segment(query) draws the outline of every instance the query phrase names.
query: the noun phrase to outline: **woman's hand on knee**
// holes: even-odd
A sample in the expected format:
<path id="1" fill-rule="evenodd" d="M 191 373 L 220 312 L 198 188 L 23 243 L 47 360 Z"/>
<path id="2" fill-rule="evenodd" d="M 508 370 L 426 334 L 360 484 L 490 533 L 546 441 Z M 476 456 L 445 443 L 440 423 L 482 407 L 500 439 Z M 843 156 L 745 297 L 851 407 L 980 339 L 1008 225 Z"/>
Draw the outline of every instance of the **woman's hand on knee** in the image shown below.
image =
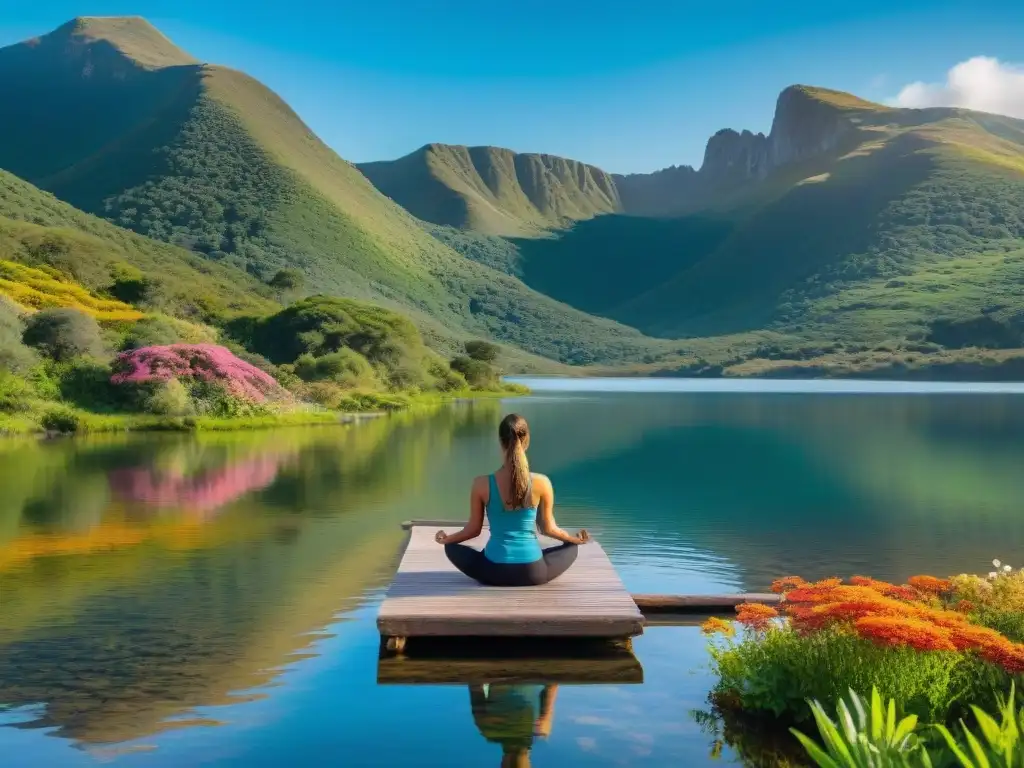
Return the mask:
<path id="1" fill-rule="evenodd" d="M 577 543 L 581 545 L 588 543 L 591 539 L 589 534 L 586 529 L 581 529 L 577 535 Z"/>
<path id="2" fill-rule="evenodd" d="M 446 538 L 447 540 L 447 534 L 443 530 L 439 530 L 435 535 L 435 541 L 438 543 L 443 545 L 447 543 Z"/>

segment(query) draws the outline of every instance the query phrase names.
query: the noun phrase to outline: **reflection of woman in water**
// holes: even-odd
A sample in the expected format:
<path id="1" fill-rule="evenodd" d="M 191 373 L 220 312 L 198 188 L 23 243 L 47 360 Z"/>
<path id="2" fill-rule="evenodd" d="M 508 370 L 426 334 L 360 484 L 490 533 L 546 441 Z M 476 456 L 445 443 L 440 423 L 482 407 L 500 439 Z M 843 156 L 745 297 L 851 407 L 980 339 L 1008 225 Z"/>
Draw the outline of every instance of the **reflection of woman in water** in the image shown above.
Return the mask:
<path id="1" fill-rule="evenodd" d="M 512 587 L 537 586 L 551 581 L 564 573 L 576 559 L 579 546 L 589 541 L 589 534 L 584 529 L 574 536 L 558 528 L 553 515 L 554 493 L 550 480 L 543 475 L 530 473 L 526 455 L 530 440 L 527 422 L 520 415 L 510 414 L 499 425 L 499 438 L 504 458 L 503 466 L 492 475 L 476 477 L 471 490 L 470 519 L 462 530 L 451 535 L 438 531 L 436 541 L 444 546 L 447 557 L 456 568 L 477 581 L 491 586 Z M 489 539 L 482 551 L 462 543 L 481 535 L 485 516 L 489 524 Z M 547 536 L 562 543 L 542 550 L 536 533 L 538 528 Z"/>
<path id="2" fill-rule="evenodd" d="M 487 741 L 501 744 L 503 749 L 502 768 L 527 768 L 530 764 L 530 752 L 535 736 L 546 738 L 550 736 L 557 685 L 470 685 L 469 689 L 472 714 L 477 728 Z"/>

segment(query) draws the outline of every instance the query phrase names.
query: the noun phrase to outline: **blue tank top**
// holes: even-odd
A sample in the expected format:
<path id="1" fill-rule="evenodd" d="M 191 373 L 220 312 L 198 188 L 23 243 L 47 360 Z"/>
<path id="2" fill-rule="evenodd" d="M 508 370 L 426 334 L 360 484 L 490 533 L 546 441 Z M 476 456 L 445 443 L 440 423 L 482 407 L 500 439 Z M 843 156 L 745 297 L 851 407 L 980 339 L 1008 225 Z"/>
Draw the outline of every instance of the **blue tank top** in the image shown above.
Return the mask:
<path id="1" fill-rule="evenodd" d="M 489 477 L 489 495 L 486 511 L 490 529 L 490 537 L 484 549 L 485 555 L 491 562 L 509 564 L 530 563 L 542 559 L 542 552 L 536 533 L 537 506 L 518 510 L 505 510 L 495 475 Z M 532 502 L 532 476 L 527 496 Z"/>

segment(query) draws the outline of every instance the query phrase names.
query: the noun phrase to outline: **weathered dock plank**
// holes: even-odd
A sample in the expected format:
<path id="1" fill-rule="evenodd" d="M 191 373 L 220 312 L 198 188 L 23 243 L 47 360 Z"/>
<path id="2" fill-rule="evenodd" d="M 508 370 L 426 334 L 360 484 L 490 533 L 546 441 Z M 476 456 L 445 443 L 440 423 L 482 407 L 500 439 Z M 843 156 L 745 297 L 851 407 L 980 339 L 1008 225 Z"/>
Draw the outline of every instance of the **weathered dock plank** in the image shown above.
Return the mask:
<path id="1" fill-rule="evenodd" d="M 600 545 L 594 542 L 581 546 L 577 560 L 567 572 L 553 582 L 539 587 L 501 588 L 480 585 L 457 571 L 446 558 L 443 549 L 434 539 L 439 526 L 415 523 L 409 527 L 409 539 L 397 571 L 379 611 L 377 622 L 381 636 L 396 638 L 435 636 L 530 636 L 628 638 L 642 633 L 644 619 Z M 479 538 L 467 543 L 483 548 L 489 534 L 486 527 Z M 541 537 L 544 547 L 556 543 Z"/>

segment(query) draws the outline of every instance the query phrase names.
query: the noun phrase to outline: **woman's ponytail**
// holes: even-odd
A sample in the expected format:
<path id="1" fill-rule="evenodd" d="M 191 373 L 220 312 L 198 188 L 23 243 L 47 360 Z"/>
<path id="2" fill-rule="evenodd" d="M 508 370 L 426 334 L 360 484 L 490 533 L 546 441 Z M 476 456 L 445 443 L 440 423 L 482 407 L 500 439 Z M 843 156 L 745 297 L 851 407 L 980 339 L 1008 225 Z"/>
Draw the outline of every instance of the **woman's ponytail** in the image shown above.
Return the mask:
<path id="1" fill-rule="evenodd" d="M 511 508 L 515 510 L 530 507 L 533 501 L 529 497 L 531 489 L 531 477 L 526 452 L 529 442 L 529 430 L 526 420 L 516 414 L 510 414 L 503 419 L 499 427 L 499 438 L 505 453 L 505 462 L 510 472 Z"/>

